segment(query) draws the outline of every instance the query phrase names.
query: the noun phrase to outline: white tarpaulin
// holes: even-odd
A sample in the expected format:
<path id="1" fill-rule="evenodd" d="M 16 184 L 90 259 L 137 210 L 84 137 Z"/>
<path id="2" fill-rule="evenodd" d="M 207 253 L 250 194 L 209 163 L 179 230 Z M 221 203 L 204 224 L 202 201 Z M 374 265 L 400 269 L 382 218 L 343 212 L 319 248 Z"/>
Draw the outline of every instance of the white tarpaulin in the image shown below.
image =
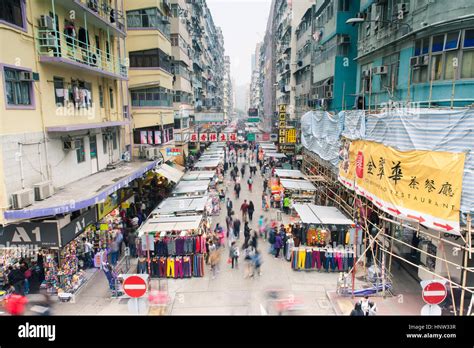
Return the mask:
<path id="1" fill-rule="evenodd" d="M 185 216 L 181 217 L 171 216 L 160 216 L 148 219 L 139 229 L 139 235 L 140 237 L 146 233 L 155 233 L 177 231 L 185 231 L 194 230 L 198 229 L 201 223 L 203 216 L 201 215 L 194 215 L 190 216 Z"/>
<path id="2" fill-rule="evenodd" d="M 279 169 L 275 169 L 275 173 L 278 177 L 283 178 L 290 178 L 297 179 L 301 178 L 302 179 L 306 179 L 306 176 L 299 170 L 291 170 Z"/>
<path id="3" fill-rule="evenodd" d="M 319 206 L 312 204 L 294 204 L 294 208 L 300 217 L 301 221 L 304 223 L 308 223 L 330 225 L 352 225 L 354 222 L 348 218 L 343 214 L 335 207 Z"/>
<path id="4" fill-rule="evenodd" d="M 178 195 L 182 194 L 193 193 L 206 192 L 208 189 L 210 184 L 210 180 L 200 180 L 198 181 L 183 181 L 178 184 L 175 188 L 172 193 L 174 195 Z"/>
<path id="5" fill-rule="evenodd" d="M 208 160 L 198 161 L 194 166 L 194 167 L 199 168 L 217 168 L 221 162 L 221 160 L 219 159 L 211 159 L 213 160 Z"/>
<path id="6" fill-rule="evenodd" d="M 183 181 L 187 181 L 206 180 L 212 180 L 216 175 L 215 171 L 190 171 L 185 174 L 182 178 Z"/>
<path id="7" fill-rule="evenodd" d="M 284 179 L 280 179 L 280 182 L 282 186 L 286 189 L 294 190 L 307 191 L 315 191 L 317 190 L 315 186 L 310 182 L 306 180 L 302 180 Z"/>
<path id="8" fill-rule="evenodd" d="M 178 183 L 183 176 L 184 174 L 183 172 L 166 164 L 162 164 L 160 168 L 157 171 L 157 173 L 176 183 Z"/>
<path id="9" fill-rule="evenodd" d="M 151 215 L 164 215 L 180 213 L 187 212 L 200 212 L 204 211 L 209 198 L 207 195 L 202 197 L 194 198 L 173 198 L 175 197 L 168 198 L 161 202 L 157 208 L 152 211 Z"/>
<path id="10" fill-rule="evenodd" d="M 286 158 L 286 155 L 281 153 L 273 152 L 269 152 L 265 151 L 265 157 L 274 158 Z"/>

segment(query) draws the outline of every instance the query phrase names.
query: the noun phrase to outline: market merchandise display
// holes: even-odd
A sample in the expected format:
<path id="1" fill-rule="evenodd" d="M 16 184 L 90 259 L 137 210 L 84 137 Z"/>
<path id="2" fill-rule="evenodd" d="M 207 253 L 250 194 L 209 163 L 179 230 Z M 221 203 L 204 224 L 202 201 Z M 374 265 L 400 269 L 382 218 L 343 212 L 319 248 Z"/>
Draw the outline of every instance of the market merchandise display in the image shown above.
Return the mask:
<path id="1" fill-rule="evenodd" d="M 351 269 L 354 263 L 354 251 L 349 248 L 344 249 L 340 248 L 333 249 L 332 247 L 327 247 L 323 248 L 317 247 L 300 247 L 298 248 L 293 248 L 291 252 L 291 266 L 293 270 L 314 270 L 330 272 L 346 272 Z"/>
<path id="2" fill-rule="evenodd" d="M 44 261 L 45 280 L 41 286 L 41 287 L 46 289 L 48 293 L 57 293 L 59 287 L 58 268 L 57 258 L 55 254 L 51 253 L 47 253 L 49 254 L 45 254 Z"/>
<path id="3" fill-rule="evenodd" d="M 58 270 L 59 284 L 58 293 L 66 292 L 67 293 L 72 293 L 76 291 L 84 281 L 84 272 L 79 270 L 79 264 L 77 254 L 77 243 L 73 241 L 61 251 L 61 262 L 59 272 Z"/>
<path id="4" fill-rule="evenodd" d="M 166 257 L 154 257 L 151 261 L 151 276 L 159 278 L 181 278 L 202 277 L 204 273 L 203 255 L 192 255 L 188 256 Z M 139 270 L 143 268 L 138 265 Z"/>

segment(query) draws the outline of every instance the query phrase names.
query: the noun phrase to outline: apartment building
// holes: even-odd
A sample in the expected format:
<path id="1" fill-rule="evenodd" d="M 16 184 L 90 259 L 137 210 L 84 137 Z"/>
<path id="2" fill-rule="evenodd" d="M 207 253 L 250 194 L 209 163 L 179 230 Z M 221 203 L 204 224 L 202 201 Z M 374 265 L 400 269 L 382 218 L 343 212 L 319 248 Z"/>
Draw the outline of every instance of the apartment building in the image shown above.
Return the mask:
<path id="1" fill-rule="evenodd" d="M 126 35 L 123 9 L 117 6 L 117 2 L 104 0 L 90 1 L 39 0 L 35 1 L 4 0 L 0 14 L 0 40 L 2 49 L 0 53 L 0 89 L 4 95 L 0 100 L 1 119 L 0 128 L 0 224 L 28 218 L 41 218 L 84 208 L 94 204 L 84 199 L 89 189 L 98 190 L 94 194 L 101 195 L 100 185 L 93 185 L 74 196 L 72 203 L 62 188 L 76 189 L 92 177 L 99 178 L 102 174 L 93 175 L 106 169 L 125 158 L 130 158 L 124 153 L 131 150 L 130 123 L 125 82 L 128 76 L 128 71 L 124 46 Z M 123 174 L 127 176 L 145 169 L 140 163 L 129 163 Z"/>
<path id="2" fill-rule="evenodd" d="M 224 100 L 223 104 L 224 112 L 224 120 L 230 120 L 233 114 L 234 106 L 234 94 L 232 81 L 231 76 L 231 64 L 229 56 L 225 56 L 224 61 Z"/>
<path id="3" fill-rule="evenodd" d="M 467 0 L 451 1 L 445 0 L 431 1 L 425 0 L 397 1 L 393 0 L 379 1 L 360 0 L 356 26 L 359 35 L 357 61 L 358 65 L 357 78 L 357 92 L 364 101 L 366 108 L 374 109 L 392 102 L 396 103 L 415 102 L 424 107 L 444 106 L 459 107 L 473 104 L 474 100 L 472 93 L 474 70 L 474 2 Z"/>
<path id="4" fill-rule="evenodd" d="M 174 138 L 173 76 L 172 71 L 172 51 L 170 31 L 170 19 L 171 9 L 168 1 L 145 0 L 141 1 L 125 0 L 125 13 L 127 20 L 128 35 L 126 40 L 127 56 L 129 60 L 129 90 L 131 102 L 131 113 L 133 120 L 134 155 L 138 155 L 143 145 L 159 146 L 163 148 L 167 143 L 171 143 Z"/>

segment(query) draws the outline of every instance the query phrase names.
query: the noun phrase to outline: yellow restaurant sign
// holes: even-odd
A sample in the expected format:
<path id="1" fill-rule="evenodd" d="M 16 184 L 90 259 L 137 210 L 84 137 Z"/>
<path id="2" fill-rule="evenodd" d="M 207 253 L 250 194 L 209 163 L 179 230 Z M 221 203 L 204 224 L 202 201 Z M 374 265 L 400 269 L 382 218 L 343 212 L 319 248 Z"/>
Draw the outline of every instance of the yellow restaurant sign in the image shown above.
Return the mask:
<path id="1" fill-rule="evenodd" d="M 402 152 L 378 143 L 359 140 L 345 143 L 342 152 L 343 159 L 339 165 L 339 180 L 347 187 L 364 196 L 374 204 L 391 215 L 406 219 L 418 221 L 428 227 L 445 232 L 456 234 L 460 234 L 459 216 L 465 155 L 464 153 L 456 153 L 425 151 L 412 151 Z"/>

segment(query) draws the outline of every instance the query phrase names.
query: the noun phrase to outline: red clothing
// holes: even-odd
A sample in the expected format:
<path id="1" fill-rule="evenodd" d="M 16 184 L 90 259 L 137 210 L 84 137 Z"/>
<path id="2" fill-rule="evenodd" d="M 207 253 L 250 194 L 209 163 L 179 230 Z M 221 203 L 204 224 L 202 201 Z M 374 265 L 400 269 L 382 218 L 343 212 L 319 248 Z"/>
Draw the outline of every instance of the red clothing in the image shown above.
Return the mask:
<path id="1" fill-rule="evenodd" d="M 28 302 L 27 297 L 16 294 L 12 294 L 8 300 L 7 299 L 6 310 L 12 315 L 21 315 L 24 313 L 25 307 Z"/>
<path id="2" fill-rule="evenodd" d="M 245 203 L 244 202 L 241 206 L 241 211 L 245 213 L 248 211 L 248 207 L 249 205 Z"/>

